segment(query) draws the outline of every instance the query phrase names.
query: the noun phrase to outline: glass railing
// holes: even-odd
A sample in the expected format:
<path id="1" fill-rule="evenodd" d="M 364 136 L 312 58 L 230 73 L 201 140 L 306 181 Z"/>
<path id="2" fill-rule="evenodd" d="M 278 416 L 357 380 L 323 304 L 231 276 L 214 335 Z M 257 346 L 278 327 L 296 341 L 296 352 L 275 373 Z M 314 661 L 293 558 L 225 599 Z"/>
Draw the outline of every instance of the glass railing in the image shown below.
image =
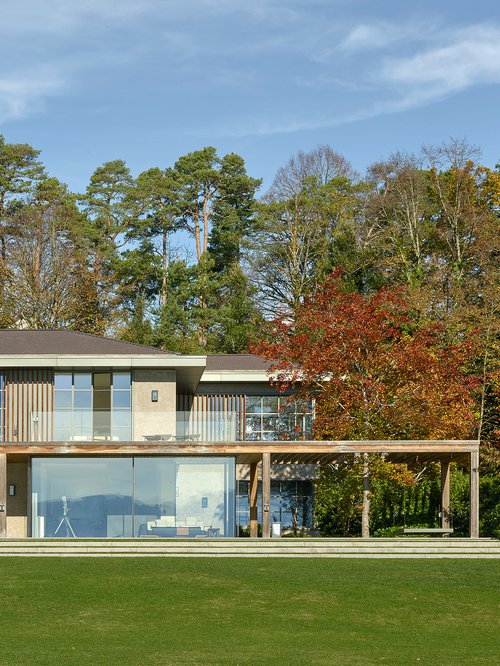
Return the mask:
<path id="1" fill-rule="evenodd" d="M 151 442 L 228 442 L 241 440 L 241 423 L 239 413 L 226 411 L 206 413 L 181 411 L 171 412 L 130 412 L 126 410 L 106 411 L 76 410 L 56 410 L 52 412 L 30 412 L 29 423 L 25 424 L 21 433 L 20 428 L 13 429 L 10 437 L 8 427 L 5 432 L 4 443 L 16 443 L 24 441 L 32 443 L 57 442 L 92 442 L 97 443 L 150 441 Z"/>

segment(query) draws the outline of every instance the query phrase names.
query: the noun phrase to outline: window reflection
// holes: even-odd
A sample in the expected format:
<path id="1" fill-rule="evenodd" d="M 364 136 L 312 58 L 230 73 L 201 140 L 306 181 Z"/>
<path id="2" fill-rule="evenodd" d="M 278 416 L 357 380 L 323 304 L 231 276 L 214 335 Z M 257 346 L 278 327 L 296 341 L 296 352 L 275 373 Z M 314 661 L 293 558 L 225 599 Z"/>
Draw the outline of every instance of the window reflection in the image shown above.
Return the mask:
<path id="1" fill-rule="evenodd" d="M 313 526 L 313 482 L 301 480 L 286 481 L 272 480 L 271 485 L 271 503 L 270 507 L 271 521 L 281 523 L 282 529 L 297 530 L 304 528 L 309 528 Z M 249 505 L 249 481 L 239 480 L 237 484 L 236 509 L 237 513 L 236 519 L 240 532 L 244 534 L 248 529 L 250 520 Z M 262 525 L 262 486 L 259 480 L 258 487 L 258 522 Z"/>
<path id="2" fill-rule="evenodd" d="M 163 537 L 213 537 L 234 535 L 234 458 L 170 458 L 139 457 L 117 458 L 34 458 L 32 464 L 32 535 L 39 538 L 97 537 L 104 538 L 140 536 Z"/>
<path id="3" fill-rule="evenodd" d="M 74 535 L 78 537 L 132 537 L 132 458 L 59 459 L 36 459 L 32 460 L 32 536 L 37 537 L 69 537 Z"/>
<path id="4" fill-rule="evenodd" d="M 246 440 L 251 441 L 262 440 L 266 441 L 281 440 L 295 440 L 304 439 L 310 436 L 312 427 L 312 405 L 302 400 L 291 400 L 287 397 L 265 396 L 246 396 Z"/>
<path id="5" fill-rule="evenodd" d="M 59 441 L 106 440 L 131 441 L 131 372 L 73 372 L 56 372 L 54 380 L 54 440 Z M 85 412 L 87 419 L 82 418 Z"/>

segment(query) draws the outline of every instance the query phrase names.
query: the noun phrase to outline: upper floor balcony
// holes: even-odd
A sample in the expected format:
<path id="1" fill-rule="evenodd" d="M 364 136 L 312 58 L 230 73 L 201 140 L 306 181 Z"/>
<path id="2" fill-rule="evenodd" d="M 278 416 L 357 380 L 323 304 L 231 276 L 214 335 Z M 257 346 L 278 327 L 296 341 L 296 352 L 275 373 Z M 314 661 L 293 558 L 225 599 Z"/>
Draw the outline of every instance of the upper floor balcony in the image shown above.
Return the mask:
<path id="1" fill-rule="evenodd" d="M 80 409 L 74 410 L 30 411 L 25 418 L 5 418 L 2 425 L 0 441 L 2 445 L 59 443 L 78 444 L 87 443 L 100 444 L 142 442 L 212 442 L 222 443 L 254 441 L 302 440 L 311 438 L 312 417 L 310 413 L 298 413 L 296 408 L 273 412 L 261 410 L 261 402 L 253 401 L 253 409 L 238 411 L 131 411 L 127 409 L 103 410 Z"/>

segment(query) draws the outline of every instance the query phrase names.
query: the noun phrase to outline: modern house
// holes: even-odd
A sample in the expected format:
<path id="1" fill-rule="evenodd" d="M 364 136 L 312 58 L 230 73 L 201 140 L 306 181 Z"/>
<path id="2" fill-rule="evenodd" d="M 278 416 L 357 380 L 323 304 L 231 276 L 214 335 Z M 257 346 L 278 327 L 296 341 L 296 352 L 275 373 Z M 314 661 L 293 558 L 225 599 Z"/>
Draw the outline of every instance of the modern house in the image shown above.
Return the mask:
<path id="1" fill-rule="evenodd" d="M 471 472 L 471 537 L 478 537 L 478 441 L 321 442 L 311 440 L 313 405 L 281 396 L 270 384 L 263 359 L 249 355 L 185 356 L 139 345 L 68 331 L 0 330 L 0 536 L 5 537 L 230 537 L 245 534 L 256 537 L 260 523 L 263 536 L 269 536 L 272 522 L 297 529 L 310 529 L 313 524 L 313 483 L 318 463 L 368 452 L 383 453 L 389 461 L 433 460 L 441 462 L 443 526 L 449 525 L 450 460 L 469 460 Z"/>

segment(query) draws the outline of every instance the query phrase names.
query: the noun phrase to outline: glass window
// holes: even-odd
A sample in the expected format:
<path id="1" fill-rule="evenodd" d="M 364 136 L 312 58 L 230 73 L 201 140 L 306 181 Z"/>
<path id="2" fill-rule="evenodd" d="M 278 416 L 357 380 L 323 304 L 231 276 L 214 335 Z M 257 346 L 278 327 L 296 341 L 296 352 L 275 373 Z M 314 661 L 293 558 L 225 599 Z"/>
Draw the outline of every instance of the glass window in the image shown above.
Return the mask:
<path id="1" fill-rule="evenodd" d="M 75 390 L 84 389 L 92 389 L 92 374 L 90 373 L 74 372 L 74 386 Z"/>
<path id="2" fill-rule="evenodd" d="M 54 378 L 54 384 L 55 390 L 63 390 L 72 389 L 72 373 L 68 373 L 56 372 Z"/>
<path id="3" fill-rule="evenodd" d="M 72 406 L 72 392 L 64 390 L 57 390 L 54 394 L 54 406 L 55 410 L 71 410 Z"/>
<path id="4" fill-rule="evenodd" d="M 246 396 L 246 413 L 259 413 L 262 411 L 261 406 L 261 397 Z"/>
<path id="5" fill-rule="evenodd" d="M 128 458 L 91 458 L 85 459 L 71 458 L 34 458 L 32 462 L 32 536 L 37 537 L 132 537 L 132 509 L 133 469 L 132 458 Z"/>
<path id="6" fill-rule="evenodd" d="M 57 441 L 69 440 L 116 439 L 128 442 L 131 438 L 131 372 L 112 373 L 108 372 L 77 372 L 73 373 L 56 372 L 54 381 L 55 385 L 54 400 L 54 435 Z M 126 415 L 119 419 L 112 419 L 112 410 Z M 65 411 L 71 416 L 64 416 Z M 84 421 L 81 414 L 86 414 Z"/>
<path id="7" fill-rule="evenodd" d="M 305 401 L 294 401 L 287 397 L 277 396 L 246 396 L 246 427 L 245 438 L 250 441 L 263 440 L 269 441 L 285 439 L 304 439 L 310 436 L 312 425 L 312 406 Z"/>
<path id="8" fill-rule="evenodd" d="M 262 411 L 265 413 L 277 413 L 279 410 L 278 397 L 269 397 L 267 396 L 262 398 Z"/>
<path id="9" fill-rule="evenodd" d="M 90 410 L 92 407 L 92 393 L 89 391 L 74 391 L 74 408 L 80 410 L 85 409 Z"/>
<path id="10" fill-rule="evenodd" d="M 93 394 L 93 407 L 94 411 L 111 411 L 111 392 L 103 390 L 95 390 Z"/>
<path id="11" fill-rule="evenodd" d="M 194 458 L 136 458 L 134 467 L 135 471 L 135 527 L 134 536 L 182 537 L 219 536 L 234 536 L 234 459 L 220 457 Z"/>
<path id="12" fill-rule="evenodd" d="M 39 538 L 160 536 L 190 537 L 203 536 L 234 536 L 234 472 L 235 464 L 233 458 L 216 457 L 212 458 L 141 458 L 101 458 L 34 458 L 32 462 L 32 535 Z"/>
<path id="13" fill-rule="evenodd" d="M 292 531 L 313 527 L 313 484 L 309 481 L 285 481 L 271 480 L 271 522 L 280 522 L 283 529 Z M 248 534 L 249 522 L 249 508 L 248 481 L 238 481 L 236 502 L 237 512 L 237 523 L 240 534 Z M 262 486 L 259 480 L 258 489 L 258 523 L 262 525 Z"/>
<path id="14" fill-rule="evenodd" d="M 131 397 L 129 391 L 113 391 L 113 409 L 130 409 Z"/>
<path id="15" fill-rule="evenodd" d="M 126 390 L 130 391 L 131 385 L 131 373 L 113 373 L 113 390 Z"/>
<path id="16" fill-rule="evenodd" d="M 93 377 L 93 381 L 94 391 L 101 390 L 110 390 L 111 386 L 111 373 L 94 373 Z"/>

